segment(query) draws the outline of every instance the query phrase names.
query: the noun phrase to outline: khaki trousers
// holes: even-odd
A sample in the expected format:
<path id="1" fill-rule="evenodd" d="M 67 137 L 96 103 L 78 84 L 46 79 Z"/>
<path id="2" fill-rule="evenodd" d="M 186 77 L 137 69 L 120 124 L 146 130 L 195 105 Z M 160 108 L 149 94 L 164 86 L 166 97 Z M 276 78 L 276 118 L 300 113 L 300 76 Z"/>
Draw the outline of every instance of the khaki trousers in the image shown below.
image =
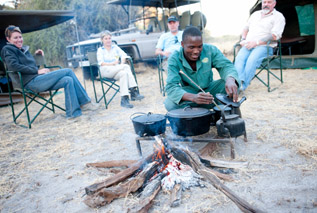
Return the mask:
<path id="1" fill-rule="evenodd" d="M 108 78 L 112 78 L 119 81 L 120 83 L 120 95 L 123 96 L 129 95 L 129 88 L 137 87 L 137 85 L 133 76 L 129 65 L 125 64 L 116 64 L 118 65 L 110 66 L 101 66 L 100 68 L 101 76 L 104 77 Z"/>

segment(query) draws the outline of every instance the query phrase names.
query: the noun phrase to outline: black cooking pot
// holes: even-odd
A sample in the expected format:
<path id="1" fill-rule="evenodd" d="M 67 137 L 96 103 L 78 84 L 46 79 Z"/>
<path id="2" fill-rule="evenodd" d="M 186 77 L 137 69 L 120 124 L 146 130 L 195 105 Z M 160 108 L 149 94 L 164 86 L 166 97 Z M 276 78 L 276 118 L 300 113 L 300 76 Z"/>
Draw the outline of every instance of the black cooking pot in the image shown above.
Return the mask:
<path id="1" fill-rule="evenodd" d="M 215 124 L 221 117 L 221 110 L 223 110 L 226 116 L 227 115 L 231 114 L 231 109 L 232 111 L 231 107 L 223 105 L 219 104 L 221 105 L 215 106 L 214 106 L 213 110 L 215 111 L 214 120 Z"/>
<path id="2" fill-rule="evenodd" d="M 139 135 L 140 137 L 149 136 L 153 136 L 165 133 L 166 127 L 166 118 L 164 115 L 160 114 L 153 114 L 150 112 L 147 114 L 138 112 L 131 115 L 130 118 L 132 121 L 134 127 L 135 133 Z"/>
<path id="3" fill-rule="evenodd" d="M 171 127 L 174 134 L 182 136 L 194 136 L 198 135 L 203 134 L 209 131 L 212 118 L 212 112 L 207 109 L 203 108 L 197 108 L 187 107 L 183 109 L 178 109 L 172 110 L 167 113 L 167 119 L 169 120 L 170 124 Z"/>

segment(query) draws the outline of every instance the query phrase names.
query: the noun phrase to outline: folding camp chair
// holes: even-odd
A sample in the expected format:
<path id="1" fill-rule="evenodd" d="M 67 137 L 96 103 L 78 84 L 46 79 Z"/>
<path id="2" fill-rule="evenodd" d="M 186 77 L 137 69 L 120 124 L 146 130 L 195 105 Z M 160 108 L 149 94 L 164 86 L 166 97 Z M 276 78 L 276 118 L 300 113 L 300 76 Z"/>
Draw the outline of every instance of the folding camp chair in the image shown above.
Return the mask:
<path id="1" fill-rule="evenodd" d="M 97 57 L 96 52 L 87 52 L 88 59 L 90 64 L 90 71 L 94 92 L 96 102 L 98 103 L 103 99 L 107 110 L 108 106 L 116 95 L 116 94 L 120 92 L 120 87 L 117 83 L 116 85 L 116 80 L 112 78 L 109 78 L 101 77 L 100 68 L 97 61 Z M 95 85 L 96 80 L 100 81 L 102 90 L 102 95 L 99 99 L 97 96 L 97 93 Z M 106 96 L 112 89 L 114 93 L 110 95 L 110 99 L 108 102 Z M 103 87 L 106 85 L 107 89 Z M 134 74 L 134 70 L 133 68 L 133 72 Z"/>
<path id="2" fill-rule="evenodd" d="M 276 40 L 278 41 L 268 41 L 266 47 L 267 45 L 267 57 L 263 59 L 262 63 L 261 64 L 258 68 L 258 70 L 255 75 L 253 79 L 256 78 L 263 84 L 268 88 L 268 92 L 274 91 L 278 87 L 272 88 L 271 87 L 271 80 L 270 78 L 271 76 L 278 80 L 279 82 L 283 83 L 283 76 L 282 59 L 281 48 L 281 44 L 280 40 Z M 278 60 L 279 68 L 279 73 L 277 74 L 273 73 L 271 66 L 271 63 L 276 60 Z M 273 56 L 269 55 L 269 44 L 273 42 L 277 42 L 277 46 L 273 49 Z M 234 58 L 233 63 L 234 63 L 237 52 L 238 47 L 240 47 L 240 45 L 238 42 L 234 47 Z M 265 69 L 267 72 L 266 79 L 262 79 L 260 75 Z"/>
<path id="3" fill-rule="evenodd" d="M 31 125 L 40 114 L 44 108 L 48 109 L 54 113 L 55 113 L 55 107 L 61 110 L 65 111 L 65 109 L 57 105 L 53 101 L 53 97 L 57 94 L 58 90 L 51 90 L 39 93 L 37 93 L 25 88 L 23 82 L 20 72 L 17 72 L 6 70 L 6 78 L 9 80 L 10 77 L 12 84 L 12 89 L 8 83 L 8 88 L 11 108 L 12 110 L 13 121 L 17 124 L 17 120 L 25 111 L 28 123 L 28 127 L 20 123 L 20 126 L 31 128 Z M 24 104 L 24 108 L 16 114 L 14 108 L 14 104 L 13 97 L 16 92 L 22 95 Z M 37 103 L 41 105 L 41 107 L 33 117 L 30 114 L 31 103 Z M 62 68 L 59 66 L 54 66 L 54 68 Z"/>
<path id="4" fill-rule="evenodd" d="M 163 74 L 164 70 L 163 65 L 163 59 L 161 55 L 158 55 L 157 57 L 158 71 L 159 83 L 160 87 L 160 91 L 163 96 L 165 96 L 165 90 L 164 79 Z"/>

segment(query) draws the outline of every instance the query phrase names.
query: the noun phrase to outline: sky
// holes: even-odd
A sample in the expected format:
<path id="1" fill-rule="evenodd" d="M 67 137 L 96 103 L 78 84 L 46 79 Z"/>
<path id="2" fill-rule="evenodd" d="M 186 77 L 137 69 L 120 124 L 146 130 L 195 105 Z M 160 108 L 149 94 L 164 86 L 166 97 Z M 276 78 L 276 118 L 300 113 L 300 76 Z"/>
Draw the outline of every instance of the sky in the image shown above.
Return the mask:
<path id="1" fill-rule="evenodd" d="M 194 11 L 201 10 L 205 15 L 207 19 L 207 23 L 206 27 L 209 31 L 211 36 L 216 37 L 226 35 L 240 35 L 245 24 L 249 16 L 249 12 L 250 8 L 254 5 L 257 0 L 201 0 L 201 8 L 199 3 L 195 5 L 190 7 L 191 13 L 194 13 Z M 0 4 L 10 1 L 11 0 L 0 0 Z M 183 10 L 189 10 L 187 8 Z"/>

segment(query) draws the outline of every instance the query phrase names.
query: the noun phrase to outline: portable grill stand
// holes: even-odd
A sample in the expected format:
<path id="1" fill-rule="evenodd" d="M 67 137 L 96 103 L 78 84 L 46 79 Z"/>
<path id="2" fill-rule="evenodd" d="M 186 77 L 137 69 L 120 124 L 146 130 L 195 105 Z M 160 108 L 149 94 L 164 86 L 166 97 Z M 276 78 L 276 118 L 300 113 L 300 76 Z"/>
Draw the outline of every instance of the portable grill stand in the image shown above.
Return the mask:
<path id="1" fill-rule="evenodd" d="M 233 140 L 231 137 L 227 138 L 218 138 L 220 139 L 214 138 L 200 138 L 202 139 L 197 138 L 194 139 L 190 137 L 175 136 L 173 137 L 166 137 L 166 135 L 165 134 L 161 134 L 164 138 L 170 141 L 183 142 L 204 142 L 208 143 L 212 142 L 216 143 L 219 142 L 224 143 L 229 142 L 230 144 L 230 148 L 231 158 L 234 159 L 235 157 L 235 146 L 236 138 Z M 141 143 L 140 142 L 141 140 L 148 141 L 155 141 L 155 140 L 154 136 L 146 136 L 144 137 L 136 137 L 136 146 L 138 150 L 139 155 L 142 157 Z"/>

